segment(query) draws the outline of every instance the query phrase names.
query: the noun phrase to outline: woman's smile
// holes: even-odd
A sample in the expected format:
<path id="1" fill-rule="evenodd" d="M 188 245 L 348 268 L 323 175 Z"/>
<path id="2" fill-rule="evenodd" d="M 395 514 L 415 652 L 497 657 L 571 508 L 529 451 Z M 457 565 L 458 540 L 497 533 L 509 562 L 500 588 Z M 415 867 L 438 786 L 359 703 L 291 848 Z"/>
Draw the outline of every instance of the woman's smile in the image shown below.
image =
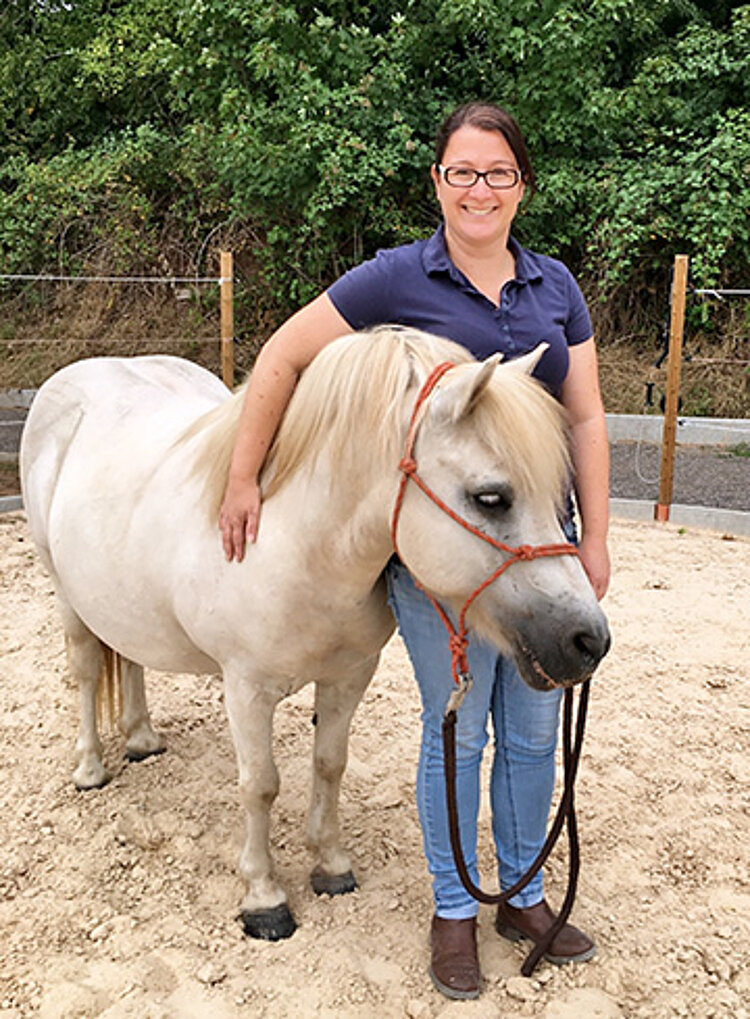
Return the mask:
<path id="1" fill-rule="evenodd" d="M 485 207 L 478 207 L 465 204 L 463 207 L 465 211 L 471 215 L 478 216 L 487 216 L 498 208 L 496 205 Z"/>

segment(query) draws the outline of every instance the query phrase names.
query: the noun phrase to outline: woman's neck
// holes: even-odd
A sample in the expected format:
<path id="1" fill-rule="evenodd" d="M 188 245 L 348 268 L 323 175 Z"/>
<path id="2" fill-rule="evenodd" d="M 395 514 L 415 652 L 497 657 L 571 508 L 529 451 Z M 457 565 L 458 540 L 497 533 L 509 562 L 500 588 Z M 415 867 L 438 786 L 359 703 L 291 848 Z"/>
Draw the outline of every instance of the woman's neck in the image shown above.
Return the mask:
<path id="1" fill-rule="evenodd" d="M 467 244 L 452 236 L 446 230 L 445 237 L 446 247 L 450 258 L 456 266 L 480 292 L 495 304 L 499 303 L 501 290 L 504 284 L 515 277 L 515 258 L 508 245 L 508 237 L 487 245 L 480 246 Z"/>

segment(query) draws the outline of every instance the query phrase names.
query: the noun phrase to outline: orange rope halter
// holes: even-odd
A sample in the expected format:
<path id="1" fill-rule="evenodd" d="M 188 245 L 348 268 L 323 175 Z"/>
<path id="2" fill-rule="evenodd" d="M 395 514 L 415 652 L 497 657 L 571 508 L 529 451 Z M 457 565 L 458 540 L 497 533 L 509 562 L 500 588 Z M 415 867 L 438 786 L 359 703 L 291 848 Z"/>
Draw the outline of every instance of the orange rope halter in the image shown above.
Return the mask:
<path id="1" fill-rule="evenodd" d="M 415 579 L 416 586 L 428 597 L 448 632 L 451 655 L 451 669 L 454 680 L 461 688 L 466 689 L 471 681 L 466 654 L 468 643 L 468 629 L 466 625 L 466 615 L 474 600 L 515 562 L 530 561 L 537 558 L 564 555 L 579 555 L 577 547 L 569 543 L 562 543 L 532 546 L 528 545 L 510 546 L 493 538 L 468 522 L 447 505 L 418 475 L 414 449 L 419 423 L 419 411 L 440 380 L 454 365 L 447 361 L 435 367 L 424 382 L 417 396 L 411 416 L 406 439 L 404 454 L 399 464 L 402 474 L 392 516 L 391 537 L 395 553 L 400 556 L 397 541 L 397 529 L 407 484 L 410 479 L 446 514 L 463 528 L 508 556 L 495 571 L 468 596 L 460 612 L 457 630 L 453 625 L 447 613 L 437 600 Z"/>

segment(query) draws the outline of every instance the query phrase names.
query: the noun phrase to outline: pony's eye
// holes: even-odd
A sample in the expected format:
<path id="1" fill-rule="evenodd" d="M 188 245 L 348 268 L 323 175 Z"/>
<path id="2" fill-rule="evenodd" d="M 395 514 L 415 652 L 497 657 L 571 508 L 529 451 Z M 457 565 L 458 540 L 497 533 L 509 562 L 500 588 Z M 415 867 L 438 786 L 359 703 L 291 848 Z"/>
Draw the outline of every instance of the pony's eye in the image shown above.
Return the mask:
<path id="1" fill-rule="evenodd" d="M 510 485 L 504 485 L 489 489 L 484 489 L 473 493 L 473 500 L 483 511 L 489 511 L 494 513 L 505 512 L 511 508 L 513 501 L 513 491 Z"/>

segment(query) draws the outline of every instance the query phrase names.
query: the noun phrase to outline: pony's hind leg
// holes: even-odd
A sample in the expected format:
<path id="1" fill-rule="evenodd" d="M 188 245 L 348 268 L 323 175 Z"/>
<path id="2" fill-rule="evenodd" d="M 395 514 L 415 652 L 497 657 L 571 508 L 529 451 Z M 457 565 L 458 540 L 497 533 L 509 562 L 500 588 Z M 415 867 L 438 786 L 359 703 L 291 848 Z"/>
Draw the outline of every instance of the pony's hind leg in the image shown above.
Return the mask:
<path id="1" fill-rule="evenodd" d="M 128 759 L 134 761 L 144 760 L 149 756 L 162 753 L 166 747 L 164 739 L 153 729 L 148 710 L 145 691 L 143 666 L 121 656 L 120 661 L 120 674 L 121 708 L 118 723 L 120 730 L 126 738 L 125 754 Z"/>
<path id="2" fill-rule="evenodd" d="M 79 727 L 75 750 L 76 762 L 73 778 L 76 787 L 83 790 L 102 787 L 111 779 L 102 762 L 102 746 L 99 735 L 99 717 L 109 715 L 115 703 L 119 701 L 118 726 L 126 738 L 126 756 L 134 761 L 164 751 L 164 741 L 152 728 L 146 704 L 142 666 L 118 656 L 87 627 L 58 591 L 57 601 L 63 624 L 69 671 L 79 686 Z M 108 702 L 109 711 L 101 710 L 103 700 Z M 115 722 L 110 714 L 109 723 Z"/>
<path id="3" fill-rule="evenodd" d="M 97 692 L 104 663 L 104 649 L 98 638 L 88 629 L 63 598 L 58 595 L 58 602 L 63 622 L 67 660 L 70 672 L 79 685 L 79 729 L 75 748 L 76 762 L 73 778 L 75 785 L 81 790 L 102 787 L 110 778 L 102 763 L 102 749 L 97 726 Z"/>
<path id="4" fill-rule="evenodd" d="M 314 746 L 314 766 L 312 799 L 308 823 L 307 842 L 316 855 L 316 863 L 311 875 L 311 883 L 315 893 L 334 895 L 347 893 L 356 889 L 357 883 L 352 871 L 349 857 L 341 846 L 338 819 L 338 805 L 341 779 L 347 763 L 349 731 L 352 717 L 374 672 L 378 660 L 376 656 L 344 682 L 316 685 L 315 711 L 316 727 Z"/>

